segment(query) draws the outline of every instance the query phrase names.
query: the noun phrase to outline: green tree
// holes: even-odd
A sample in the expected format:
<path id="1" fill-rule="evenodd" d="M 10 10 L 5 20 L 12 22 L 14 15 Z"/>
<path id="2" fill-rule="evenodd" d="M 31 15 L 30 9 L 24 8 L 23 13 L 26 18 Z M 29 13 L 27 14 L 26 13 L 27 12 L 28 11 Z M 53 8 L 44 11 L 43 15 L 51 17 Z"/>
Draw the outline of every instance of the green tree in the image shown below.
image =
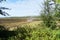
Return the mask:
<path id="1" fill-rule="evenodd" d="M 55 17 L 59 19 L 60 17 L 60 4 L 56 4 L 55 16 Z"/>
<path id="2" fill-rule="evenodd" d="M 56 19 L 60 20 L 60 0 L 56 0 L 54 1 L 55 3 L 55 15 Z"/>
<path id="3" fill-rule="evenodd" d="M 51 2 L 51 0 L 46 0 L 45 2 L 44 0 L 44 4 L 43 7 L 44 5 L 41 15 L 41 19 L 42 17 L 43 22 L 46 26 L 52 28 L 50 29 L 55 29 L 56 28 L 56 24 L 54 14 L 53 10 L 54 11 L 53 9 L 52 11 L 52 6 L 50 6 L 54 4 L 49 2 Z"/>

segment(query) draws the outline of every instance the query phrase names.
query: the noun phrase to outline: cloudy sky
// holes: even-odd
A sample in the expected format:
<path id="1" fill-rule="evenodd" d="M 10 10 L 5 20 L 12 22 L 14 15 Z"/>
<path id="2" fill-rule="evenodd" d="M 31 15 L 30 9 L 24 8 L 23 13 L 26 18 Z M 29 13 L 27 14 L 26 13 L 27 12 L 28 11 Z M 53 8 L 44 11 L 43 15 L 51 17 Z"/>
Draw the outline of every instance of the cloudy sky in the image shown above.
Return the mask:
<path id="1" fill-rule="evenodd" d="M 39 15 L 40 10 L 41 10 L 40 6 L 43 1 L 44 0 L 7 0 L 6 2 L 0 3 L 1 5 L 2 6 L 10 8 L 12 10 L 4 10 L 7 12 L 12 16 L 32 16 Z M 0 16 L 2 16 L 1 14 Z"/>

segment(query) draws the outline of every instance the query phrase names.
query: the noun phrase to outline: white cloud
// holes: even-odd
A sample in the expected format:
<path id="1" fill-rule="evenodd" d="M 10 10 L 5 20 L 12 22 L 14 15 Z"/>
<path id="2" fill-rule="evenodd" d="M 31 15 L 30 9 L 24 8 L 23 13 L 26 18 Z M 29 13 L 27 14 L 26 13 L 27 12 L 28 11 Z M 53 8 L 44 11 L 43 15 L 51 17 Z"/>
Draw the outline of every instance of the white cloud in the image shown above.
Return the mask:
<path id="1" fill-rule="evenodd" d="M 6 12 L 7 12 L 12 16 L 30 16 L 35 15 L 39 15 L 40 7 L 41 1 L 43 0 L 24 0 L 22 1 L 20 0 L 14 3 L 7 2 L 2 4 L 6 7 L 8 7 L 12 9 L 8 11 L 7 9 Z"/>

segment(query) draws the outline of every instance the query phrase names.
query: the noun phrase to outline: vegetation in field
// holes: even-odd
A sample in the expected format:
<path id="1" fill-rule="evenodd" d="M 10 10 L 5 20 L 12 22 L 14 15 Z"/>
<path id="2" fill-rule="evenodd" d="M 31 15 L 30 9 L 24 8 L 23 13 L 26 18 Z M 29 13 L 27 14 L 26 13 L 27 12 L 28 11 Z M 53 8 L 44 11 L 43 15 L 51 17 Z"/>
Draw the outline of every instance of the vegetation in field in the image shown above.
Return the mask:
<path id="1" fill-rule="evenodd" d="M 2 30 L 0 31 L 0 34 L 2 33 L 4 36 L 2 36 L 2 38 L 1 38 L 1 35 L 0 35 L 0 39 L 2 40 L 2 39 L 6 39 L 6 40 L 60 40 L 60 29 L 55 29 L 55 30 L 53 30 L 49 28 L 44 25 L 42 25 L 42 24 L 40 25 L 39 23 L 38 25 L 32 26 L 29 25 L 29 26 L 27 25 L 22 26 L 19 28 L 13 31 L 8 31 L 7 29 L 6 31 Z M 5 38 L 4 36 L 6 36 Z M 32 27 L 34 27 L 32 28 Z M 3 33 L 5 33 L 3 34 Z M 36 26 L 36 27 L 35 27 Z M 4 35 L 5 34 L 5 35 Z"/>

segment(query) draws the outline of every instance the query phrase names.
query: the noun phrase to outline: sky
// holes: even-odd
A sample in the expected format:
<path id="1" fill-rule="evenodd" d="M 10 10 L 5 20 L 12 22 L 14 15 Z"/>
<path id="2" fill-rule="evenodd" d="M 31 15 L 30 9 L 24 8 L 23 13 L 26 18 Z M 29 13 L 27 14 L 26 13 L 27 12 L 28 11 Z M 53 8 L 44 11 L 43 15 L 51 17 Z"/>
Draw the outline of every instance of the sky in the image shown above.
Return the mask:
<path id="1" fill-rule="evenodd" d="M 40 5 L 42 4 L 43 0 L 8 0 L 5 2 L 0 3 L 2 5 L 0 6 L 6 7 L 12 9 L 10 10 L 2 10 L 10 14 L 10 16 L 35 16 L 39 15 L 40 9 L 41 11 Z M 1 15 L 0 15 L 1 17 L 5 17 Z"/>

